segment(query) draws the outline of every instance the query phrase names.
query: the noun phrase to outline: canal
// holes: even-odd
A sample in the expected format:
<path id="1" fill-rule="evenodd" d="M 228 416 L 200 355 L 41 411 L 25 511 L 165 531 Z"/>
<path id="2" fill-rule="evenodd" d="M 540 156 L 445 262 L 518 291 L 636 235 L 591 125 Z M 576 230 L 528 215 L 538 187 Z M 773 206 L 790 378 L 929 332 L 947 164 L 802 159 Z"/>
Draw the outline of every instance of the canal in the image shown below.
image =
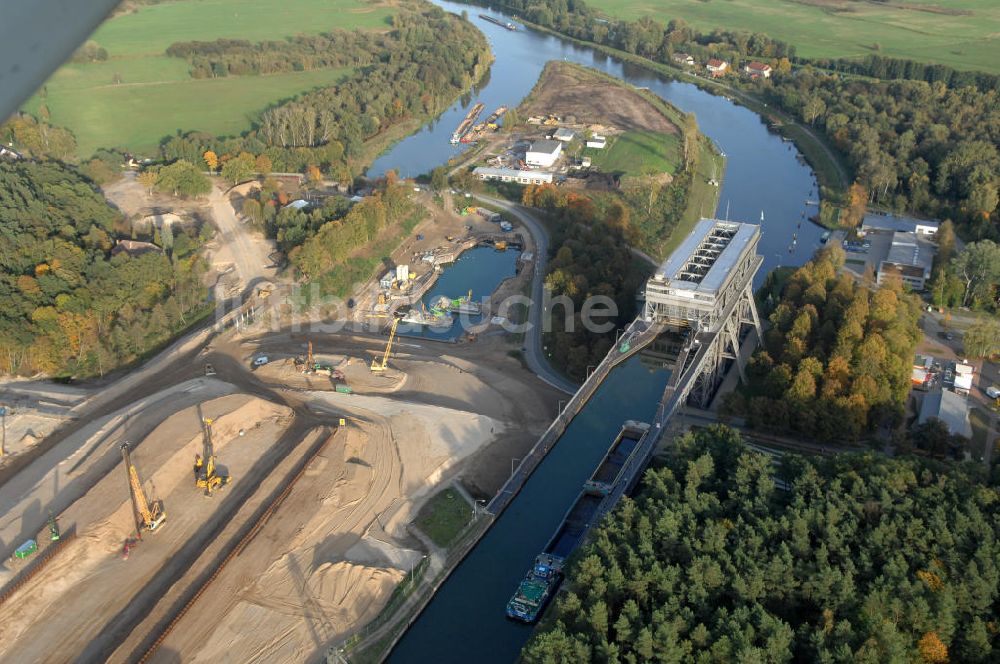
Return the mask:
<path id="1" fill-rule="evenodd" d="M 422 299 L 423 305 L 428 309 L 440 298 L 456 299 L 471 294 L 471 301 L 481 303 L 492 294 L 503 281 L 516 275 L 517 263 L 520 252 L 515 250 L 500 251 L 488 246 L 479 246 L 463 252 L 454 263 L 444 266 L 438 279 Z M 431 327 L 408 323 L 400 323 L 398 334 L 441 340 L 452 340 L 461 337 L 470 327 L 480 324 L 484 316 L 475 314 L 455 314 L 447 327 Z"/>
<path id="2" fill-rule="evenodd" d="M 489 110 L 503 104 L 514 106 L 528 93 L 548 60 L 567 60 L 595 68 L 647 89 L 685 111 L 695 113 L 701 130 L 726 154 L 727 163 L 717 216 L 757 223 L 763 216 L 760 252 L 765 258 L 757 283 L 774 267 L 805 263 L 818 246 L 822 230 L 804 219 L 816 211 L 805 203 L 817 198 L 817 180 L 791 144 L 770 131 L 758 115 L 722 97 L 714 96 L 690 84 L 677 82 L 562 39 L 519 27 L 516 33 L 477 18 L 480 12 L 509 20 L 503 13 L 437 0 L 438 5 L 457 14 L 464 10 L 491 43 L 496 59 L 487 83 L 414 135 L 396 145 L 371 166 L 373 175 L 395 168 L 404 176 L 427 172 L 462 151 L 447 141 L 471 104 L 481 100 Z M 505 619 L 505 604 L 536 555 L 544 547 L 566 511 L 615 438 L 625 420 L 650 421 L 670 374 L 637 355 L 612 372 L 526 483 L 520 494 L 447 580 L 389 657 L 392 663 L 446 663 L 511 664 L 532 632 L 531 628 Z"/>

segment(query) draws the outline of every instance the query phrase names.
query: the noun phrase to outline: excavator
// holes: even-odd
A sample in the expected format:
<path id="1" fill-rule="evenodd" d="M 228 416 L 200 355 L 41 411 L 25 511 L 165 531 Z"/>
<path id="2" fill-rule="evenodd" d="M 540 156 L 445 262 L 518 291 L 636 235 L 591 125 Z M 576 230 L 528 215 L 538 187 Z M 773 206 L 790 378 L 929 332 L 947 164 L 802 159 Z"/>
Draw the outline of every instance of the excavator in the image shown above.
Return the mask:
<path id="1" fill-rule="evenodd" d="M 213 420 L 209 418 L 203 418 L 203 455 L 196 454 L 194 468 L 196 487 L 205 489 L 205 496 L 212 496 L 214 490 L 222 487 L 231 481 L 231 476 L 218 473 L 217 471 L 212 440 L 212 426 Z"/>
<path id="2" fill-rule="evenodd" d="M 166 517 L 161 501 L 150 501 L 147 497 L 143 488 L 136 468 L 130 460 L 129 444 L 126 442 L 121 445 L 121 451 L 124 464 L 128 476 L 130 495 L 133 507 L 133 514 L 136 520 L 136 529 L 140 538 L 143 531 L 155 532 L 164 521 Z"/>
<path id="3" fill-rule="evenodd" d="M 385 350 L 380 359 L 376 357 L 372 360 L 371 367 L 371 372 L 384 372 L 387 367 L 387 362 L 390 355 L 392 346 L 397 328 L 401 318 L 397 316 L 394 320 L 390 328 L 390 335 Z"/>

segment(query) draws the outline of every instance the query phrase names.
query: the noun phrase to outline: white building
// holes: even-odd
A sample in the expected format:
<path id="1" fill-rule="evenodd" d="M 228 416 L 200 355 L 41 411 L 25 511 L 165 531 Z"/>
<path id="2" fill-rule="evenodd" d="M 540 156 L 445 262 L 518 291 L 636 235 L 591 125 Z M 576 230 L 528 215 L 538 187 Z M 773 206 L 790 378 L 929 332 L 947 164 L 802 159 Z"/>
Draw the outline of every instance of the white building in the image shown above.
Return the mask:
<path id="1" fill-rule="evenodd" d="M 522 184 L 545 184 L 552 183 L 554 175 L 550 172 L 538 171 L 527 171 L 515 169 L 487 167 L 478 167 L 474 169 L 473 174 L 481 180 L 497 180 L 505 182 L 514 182 Z"/>
<path id="2" fill-rule="evenodd" d="M 567 128 L 560 127 L 554 131 L 551 137 L 552 139 L 566 143 L 572 141 L 576 134 L 571 130 Z"/>
<path id="3" fill-rule="evenodd" d="M 747 74 L 754 78 L 770 78 L 772 71 L 771 65 L 754 61 L 745 65 L 744 70 Z"/>
<path id="4" fill-rule="evenodd" d="M 960 362 L 955 364 L 954 375 L 954 391 L 959 394 L 967 396 L 971 392 L 974 376 L 974 367 Z"/>
<path id="5" fill-rule="evenodd" d="M 869 213 L 864 216 L 861 227 L 862 232 L 873 231 L 898 231 L 914 233 L 920 236 L 934 236 L 938 231 L 940 223 L 934 220 L 924 220 L 887 214 L 873 214 Z"/>
<path id="6" fill-rule="evenodd" d="M 599 135 L 593 134 L 586 142 L 586 147 L 590 148 L 603 149 L 606 147 L 606 137 Z"/>
<path id="7" fill-rule="evenodd" d="M 923 291 L 930 276 L 933 263 L 934 251 L 934 246 L 918 238 L 917 234 L 912 232 L 895 231 L 892 235 L 892 241 L 886 258 L 878 263 L 877 283 L 881 285 L 889 278 L 897 277 L 905 284 L 915 291 Z"/>
<path id="8" fill-rule="evenodd" d="M 729 62 L 714 58 L 708 61 L 706 68 L 712 77 L 720 77 L 726 74 L 729 67 Z"/>
<path id="9" fill-rule="evenodd" d="M 282 209 L 292 209 L 301 210 L 308 207 L 311 204 L 307 201 L 302 199 L 297 199 L 292 201 L 285 205 Z"/>
<path id="10" fill-rule="evenodd" d="M 561 154 L 562 150 L 562 143 L 558 141 L 548 140 L 542 140 L 533 142 L 526 152 L 525 162 L 530 166 L 543 167 L 549 167 L 553 166 Z"/>

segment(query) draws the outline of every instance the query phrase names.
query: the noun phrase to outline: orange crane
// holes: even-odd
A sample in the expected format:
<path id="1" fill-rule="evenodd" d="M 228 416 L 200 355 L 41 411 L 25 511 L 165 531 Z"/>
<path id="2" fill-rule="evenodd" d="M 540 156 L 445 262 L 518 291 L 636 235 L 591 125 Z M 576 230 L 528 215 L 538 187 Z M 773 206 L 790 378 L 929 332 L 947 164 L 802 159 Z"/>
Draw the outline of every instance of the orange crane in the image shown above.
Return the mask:
<path id="1" fill-rule="evenodd" d="M 126 442 L 121 445 L 121 450 L 125 468 L 128 476 L 130 496 L 133 508 L 133 515 L 136 521 L 137 533 L 141 536 L 143 531 L 153 532 L 162 524 L 166 517 L 161 501 L 150 502 L 144 491 L 136 468 L 130 460 L 129 444 Z"/>
<path id="2" fill-rule="evenodd" d="M 203 418 L 203 455 L 196 454 L 194 469 L 196 487 L 205 488 L 205 495 L 210 496 L 215 489 L 223 487 L 231 481 L 231 476 L 221 474 L 217 472 L 212 439 L 212 426 L 213 420 L 209 418 Z"/>
<path id="3" fill-rule="evenodd" d="M 397 327 L 401 319 L 400 317 L 396 317 L 391 325 L 389 339 L 381 359 L 375 357 L 372 361 L 371 368 L 371 372 L 382 372 L 386 370 L 388 358 L 389 358 Z"/>

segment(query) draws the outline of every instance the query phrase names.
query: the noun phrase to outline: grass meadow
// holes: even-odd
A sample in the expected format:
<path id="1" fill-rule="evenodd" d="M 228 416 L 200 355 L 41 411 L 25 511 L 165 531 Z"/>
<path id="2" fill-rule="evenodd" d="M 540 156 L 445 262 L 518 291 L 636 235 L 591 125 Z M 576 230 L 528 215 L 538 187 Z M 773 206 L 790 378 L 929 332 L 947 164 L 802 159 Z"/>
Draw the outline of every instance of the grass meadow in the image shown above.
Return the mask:
<path id="1" fill-rule="evenodd" d="M 667 134 L 649 131 L 633 131 L 609 137 L 607 146 L 602 149 L 584 148 L 583 154 L 591 157 L 592 165 L 603 172 L 639 176 L 663 173 L 676 173 L 681 159 L 679 137 L 675 134 Z"/>
<path id="2" fill-rule="evenodd" d="M 110 53 L 107 62 L 65 65 L 52 75 L 40 91 L 25 104 L 25 110 L 35 113 L 44 102 L 54 124 L 67 127 L 77 136 L 79 157 L 85 158 L 101 147 L 125 148 L 142 155 L 152 152 L 164 136 L 180 131 L 199 130 L 221 135 L 236 134 L 250 127 L 255 115 L 271 104 L 313 88 L 331 85 L 350 73 L 350 69 L 330 69 L 261 76 L 191 79 L 186 61 L 164 55 L 168 45 L 180 41 L 238 38 L 254 41 L 277 40 L 298 34 L 316 34 L 335 29 L 387 29 L 391 8 L 355 0 L 180 0 L 149 6 L 108 19 L 91 38 Z"/>
<path id="3" fill-rule="evenodd" d="M 588 0 L 591 6 L 611 16 L 628 19 L 650 16 L 665 22 L 678 17 L 699 30 L 719 28 L 760 32 L 795 45 L 799 56 L 821 58 L 848 57 L 860 58 L 877 52 L 882 55 L 948 65 L 960 69 L 971 69 L 1000 73 L 1000 2 L 996 0 L 913 0 L 882 2 L 869 2 L 862 0 L 654 0 Z"/>

